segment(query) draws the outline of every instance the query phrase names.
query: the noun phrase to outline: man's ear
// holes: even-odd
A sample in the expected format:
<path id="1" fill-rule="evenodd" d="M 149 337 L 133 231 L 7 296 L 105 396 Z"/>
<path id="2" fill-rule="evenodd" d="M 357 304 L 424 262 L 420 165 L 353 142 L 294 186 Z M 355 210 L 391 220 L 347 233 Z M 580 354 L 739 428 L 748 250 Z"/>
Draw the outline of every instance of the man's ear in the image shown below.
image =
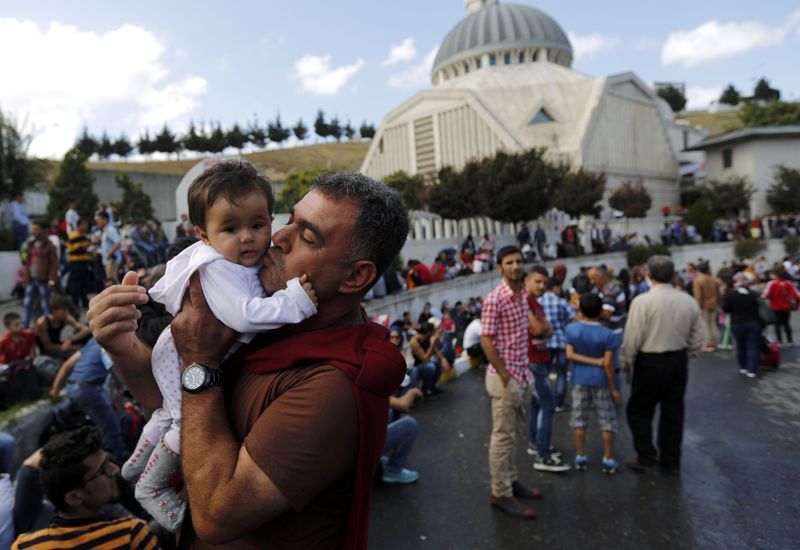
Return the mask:
<path id="1" fill-rule="evenodd" d="M 83 503 L 82 493 L 82 489 L 75 489 L 68 492 L 64 495 L 64 501 L 67 506 L 71 508 L 75 508 L 80 507 Z"/>
<path id="2" fill-rule="evenodd" d="M 376 278 L 377 272 L 376 266 L 372 261 L 366 260 L 358 260 L 352 264 L 348 275 L 339 287 L 339 291 L 346 294 L 364 292 L 373 284 Z"/>
<path id="3" fill-rule="evenodd" d="M 199 239 L 206 244 L 208 244 L 209 240 L 208 239 L 208 235 L 204 229 L 199 226 L 194 226 L 194 232 Z"/>

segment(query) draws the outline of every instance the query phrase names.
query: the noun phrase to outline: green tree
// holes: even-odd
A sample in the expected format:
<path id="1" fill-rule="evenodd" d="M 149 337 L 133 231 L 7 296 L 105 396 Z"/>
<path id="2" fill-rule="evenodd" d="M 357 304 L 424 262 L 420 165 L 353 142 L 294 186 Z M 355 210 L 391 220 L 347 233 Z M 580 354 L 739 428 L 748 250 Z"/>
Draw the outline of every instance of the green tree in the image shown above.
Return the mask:
<path id="1" fill-rule="evenodd" d="M 341 138 L 343 134 L 343 130 L 339 122 L 338 116 L 333 118 L 328 125 L 328 135 L 335 137 L 337 141 L 341 141 Z"/>
<path id="2" fill-rule="evenodd" d="M 28 148 L 32 138 L 19 128 L 14 119 L 0 111 L 0 201 L 8 200 L 30 188 L 44 179 L 46 165 L 44 161 L 38 161 L 28 157 Z"/>
<path id="3" fill-rule="evenodd" d="M 81 136 L 77 139 L 76 145 L 84 154 L 88 159 L 97 152 L 98 145 L 96 140 L 88 133 L 88 128 L 84 126 Z"/>
<path id="4" fill-rule="evenodd" d="M 419 174 L 412 176 L 403 171 L 398 171 L 384 178 L 383 181 L 386 185 L 396 190 L 404 202 L 407 208 L 413 210 L 420 210 L 425 208 L 425 203 L 424 199 L 426 192 L 425 182 L 423 176 Z"/>
<path id="5" fill-rule="evenodd" d="M 767 248 L 767 243 L 761 239 L 742 239 L 734 242 L 733 250 L 735 258 L 744 259 L 754 258 L 763 253 Z"/>
<path id="6" fill-rule="evenodd" d="M 666 101 L 670 106 L 673 112 L 678 112 L 684 109 L 687 101 L 682 92 L 673 86 L 670 85 L 658 90 L 657 95 Z"/>
<path id="7" fill-rule="evenodd" d="M 308 134 L 308 129 L 303 123 L 302 119 L 299 119 L 296 125 L 292 129 L 295 136 L 301 142 L 305 140 Z"/>
<path id="8" fill-rule="evenodd" d="M 264 128 L 259 125 L 257 118 L 255 118 L 249 125 L 247 130 L 250 142 L 258 148 L 262 149 L 265 147 L 268 140 L 267 134 Z"/>
<path id="9" fill-rule="evenodd" d="M 114 141 L 113 146 L 113 152 L 121 158 L 125 158 L 133 151 L 133 147 L 127 138 L 123 133 L 118 139 Z"/>
<path id="10" fill-rule="evenodd" d="M 238 150 L 240 156 L 241 155 L 241 151 L 245 144 L 248 143 L 248 137 L 242 130 L 236 122 L 233 126 L 226 134 L 227 145 Z"/>
<path id="11" fill-rule="evenodd" d="M 48 218 L 61 218 L 68 208 L 70 203 L 74 201 L 80 216 L 91 219 L 98 206 L 98 198 L 93 189 L 94 177 L 86 167 L 87 158 L 77 147 L 73 147 L 66 154 L 59 167 L 57 176 L 49 186 L 49 200 L 47 208 Z"/>
<path id="12" fill-rule="evenodd" d="M 270 141 L 280 144 L 290 136 L 291 130 L 282 126 L 280 114 L 278 113 L 274 122 L 269 122 L 267 132 Z"/>
<path id="13" fill-rule="evenodd" d="M 748 209 L 754 192 L 753 188 L 744 177 L 732 177 L 722 182 L 712 180 L 707 183 L 705 189 L 706 196 L 714 207 L 718 215 L 724 216 L 737 215 L 743 210 Z"/>
<path id="14" fill-rule="evenodd" d="M 207 145 L 208 147 L 207 151 L 213 153 L 222 153 L 227 146 L 227 140 L 224 132 L 219 122 L 217 122 L 210 134 Z"/>
<path id="15" fill-rule="evenodd" d="M 161 132 L 156 137 L 154 141 L 154 150 L 168 154 L 177 153 L 180 149 L 180 143 L 177 139 L 175 134 L 171 132 L 165 123 Z"/>
<path id="16" fill-rule="evenodd" d="M 793 125 L 800 124 L 800 103 L 793 103 L 777 101 L 769 101 L 766 105 L 761 106 L 753 102 L 747 104 L 739 111 L 739 117 L 746 126 L 772 126 Z"/>
<path id="17" fill-rule="evenodd" d="M 314 125 L 315 133 L 324 140 L 326 137 L 330 136 L 330 127 L 326 122 L 324 112 L 321 110 L 319 110 L 316 117 Z"/>
<path id="18" fill-rule="evenodd" d="M 359 134 L 362 138 L 367 139 L 371 139 L 375 136 L 376 130 L 374 125 L 368 124 L 365 120 L 359 128 Z"/>
<path id="19" fill-rule="evenodd" d="M 294 206 L 310 189 L 311 185 L 316 177 L 329 170 L 321 168 L 310 168 L 291 172 L 284 183 L 276 203 L 275 212 L 289 212 Z"/>
<path id="20" fill-rule="evenodd" d="M 464 175 L 479 169 L 478 162 L 469 162 L 462 171 L 457 171 L 449 167 L 442 168 L 438 173 L 437 177 L 427 190 L 428 209 L 444 218 L 457 220 L 477 216 L 482 214 L 481 196 L 473 189 L 469 188 Z"/>
<path id="21" fill-rule="evenodd" d="M 728 84 L 730 85 L 725 89 L 720 97 L 719 102 L 725 104 L 733 106 L 737 106 L 740 100 L 740 95 L 738 91 L 732 84 Z"/>
<path id="22" fill-rule="evenodd" d="M 142 182 L 133 182 L 128 174 L 123 172 L 118 172 L 115 177 L 116 184 L 122 191 L 122 195 L 119 201 L 113 203 L 117 210 L 119 218 L 125 223 L 130 223 L 139 220 L 146 220 L 153 219 L 155 216 L 150 196 L 143 191 L 143 186 Z"/>
<path id="23" fill-rule="evenodd" d="M 761 78 L 757 83 L 754 89 L 753 98 L 759 100 L 769 101 L 776 100 L 780 100 L 780 91 L 776 89 L 771 88 L 768 81 L 764 78 Z"/>
<path id="24" fill-rule="evenodd" d="M 107 133 L 104 131 L 97 145 L 97 151 L 98 157 L 102 160 L 107 160 L 114 152 L 114 145 Z"/>
<path id="25" fill-rule="evenodd" d="M 788 214 L 800 212 L 800 170 L 790 168 L 783 166 L 776 167 L 774 176 L 775 182 L 767 191 L 766 198 L 774 213 L 779 214 Z"/>
<path id="26" fill-rule="evenodd" d="M 199 152 L 204 152 L 208 150 L 207 145 L 208 139 L 202 128 L 198 131 L 193 121 L 190 121 L 189 129 L 182 140 L 184 148 L 190 151 Z"/>
<path id="27" fill-rule="evenodd" d="M 690 224 L 695 226 L 698 232 L 706 240 L 711 240 L 713 231 L 713 224 L 718 215 L 708 198 L 703 198 L 692 203 L 689 208 L 684 219 L 685 223 Z"/>
<path id="28" fill-rule="evenodd" d="M 140 136 L 137 142 L 137 148 L 140 154 L 147 156 L 151 154 L 156 151 L 155 142 L 150 138 L 148 129 L 145 129 L 144 134 Z"/>
<path id="29" fill-rule="evenodd" d="M 568 214 L 574 219 L 584 215 L 598 216 L 601 209 L 600 202 L 604 195 L 607 180 L 605 174 L 585 171 L 581 168 L 577 171 L 567 174 L 560 185 L 555 190 L 553 202 L 554 207 Z"/>
<path id="30" fill-rule="evenodd" d="M 350 122 L 349 120 L 344 127 L 343 130 L 344 135 L 348 140 L 352 140 L 355 134 L 355 131 Z"/>
<path id="31" fill-rule="evenodd" d="M 652 199 L 642 182 L 636 183 L 627 180 L 610 195 L 608 201 L 611 208 L 620 211 L 627 218 L 641 218 L 645 217 L 652 204 Z"/>
<path id="32" fill-rule="evenodd" d="M 650 257 L 657 255 L 671 256 L 671 252 L 668 247 L 661 244 L 647 245 L 642 244 L 631 247 L 627 252 L 627 262 L 629 267 L 635 267 L 641 265 L 646 264 Z"/>

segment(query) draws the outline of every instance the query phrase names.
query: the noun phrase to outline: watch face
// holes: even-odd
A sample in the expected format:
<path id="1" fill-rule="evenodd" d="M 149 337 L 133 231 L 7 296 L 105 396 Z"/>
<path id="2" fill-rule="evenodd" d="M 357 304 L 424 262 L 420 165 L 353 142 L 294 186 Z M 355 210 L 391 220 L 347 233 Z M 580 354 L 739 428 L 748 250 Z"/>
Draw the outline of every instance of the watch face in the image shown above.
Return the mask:
<path id="1" fill-rule="evenodd" d="M 185 389 L 189 391 L 194 391 L 200 389 L 205 382 L 206 374 L 203 368 L 198 366 L 192 365 L 185 370 L 182 375 L 182 384 Z"/>

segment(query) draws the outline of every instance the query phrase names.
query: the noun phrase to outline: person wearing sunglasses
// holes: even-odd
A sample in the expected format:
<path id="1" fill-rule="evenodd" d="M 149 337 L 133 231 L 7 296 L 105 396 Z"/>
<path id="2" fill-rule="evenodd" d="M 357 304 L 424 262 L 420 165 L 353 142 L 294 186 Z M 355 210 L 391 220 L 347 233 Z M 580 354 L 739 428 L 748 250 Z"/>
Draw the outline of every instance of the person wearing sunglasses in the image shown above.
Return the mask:
<path id="1" fill-rule="evenodd" d="M 119 467 L 109 460 L 109 455 L 103 450 L 101 433 L 92 425 L 54 436 L 41 450 L 38 466 L 45 495 L 58 510 L 46 528 L 19 535 L 11 549 L 87 548 L 127 548 L 137 550 L 151 550 L 159 548 L 158 542 L 143 520 L 130 516 L 114 518 L 103 513 L 103 507 L 117 499 Z"/>

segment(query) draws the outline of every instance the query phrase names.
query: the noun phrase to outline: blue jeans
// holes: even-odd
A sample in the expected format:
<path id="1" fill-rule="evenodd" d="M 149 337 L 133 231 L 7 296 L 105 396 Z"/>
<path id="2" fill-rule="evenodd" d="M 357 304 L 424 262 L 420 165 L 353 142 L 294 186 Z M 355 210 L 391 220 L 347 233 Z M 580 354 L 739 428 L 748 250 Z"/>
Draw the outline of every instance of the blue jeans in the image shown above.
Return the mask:
<path id="1" fill-rule="evenodd" d="M 387 470 L 396 473 L 401 471 L 404 467 L 417 437 L 419 429 L 416 420 L 410 416 L 406 416 L 387 425 L 387 436 L 385 445 L 380 455 L 388 457 Z"/>
<path id="2" fill-rule="evenodd" d="M 32 278 L 25 290 L 23 306 L 24 308 L 24 314 L 23 323 L 25 328 L 29 328 L 31 323 L 36 296 L 38 295 L 44 316 L 49 314 L 49 310 L 50 290 L 47 282 L 40 282 Z"/>
<path id="3" fill-rule="evenodd" d="M 551 363 L 550 364 L 552 370 L 557 376 L 555 387 L 555 405 L 558 407 L 564 406 L 567 389 L 567 372 L 568 362 L 565 350 L 557 348 L 550 348 Z"/>
<path id="4" fill-rule="evenodd" d="M 530 442 L 535 445 L 540 456 L 547 459 L 550 455 L 550 445 L 555 403 L 554 396 L 548 379 L 549 365 L 544 363 L 535 363 L 530 365 L 534 375 L 535 393 L 531 399 L 528 420 Z"/>
<path id="5" fill-rule="evenodd" d="M 761 325 L 759 321 L 750 321 L 745 323 L 732 325 L 731 329 L 736 343 L 736 351 L 737 359 L 740 369 L 744 369 L 751 373 L 755 373 L 757 369 L 760 352 L 762 329 Z"/>
<path id="6" fill-rule="evenodd" d="M 102 434 L 104 448 L 114 454 L 120 459 L 124 459 L 127 455 L 121 432 L 120 423 L 107 393 L 102 385 L 69 383 L 67 387 L 67 395 L 70 401 L 76 403 L 96 426 Z"/>
<path id="7" fill-rule="evenodd" d="M 417 364 L 415 367 L 419 374 L 419 378 L 422 382 L 422 391 L 427 394 L 435 388 L 440 376 L 441 370 L 438 365 L 438 361 L 429 361 L 431 362 Z"/>
<path id="8" fill-rule="evenodd" d="M 10 468 L 16 442 L 14 437 L 9 434 L 4 432 L 0 432 L 0 473 L 10 473 Z"/>

